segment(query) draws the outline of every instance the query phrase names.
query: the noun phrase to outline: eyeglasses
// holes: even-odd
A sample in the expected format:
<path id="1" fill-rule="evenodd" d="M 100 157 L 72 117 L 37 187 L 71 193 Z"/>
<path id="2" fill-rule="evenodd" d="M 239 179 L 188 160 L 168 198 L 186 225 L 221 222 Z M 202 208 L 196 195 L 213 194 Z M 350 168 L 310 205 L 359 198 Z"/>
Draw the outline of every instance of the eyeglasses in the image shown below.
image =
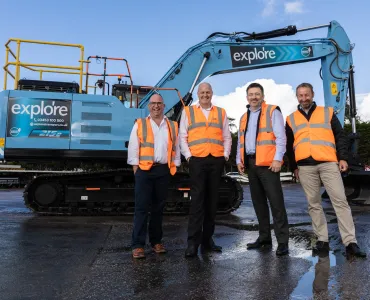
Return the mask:
<path id="1" fill-rule="evenodd" d="M 161 106 L 165 103 L 162 102 L 149 102 L 149 105 L 155 106 L 153 105 Z"/>

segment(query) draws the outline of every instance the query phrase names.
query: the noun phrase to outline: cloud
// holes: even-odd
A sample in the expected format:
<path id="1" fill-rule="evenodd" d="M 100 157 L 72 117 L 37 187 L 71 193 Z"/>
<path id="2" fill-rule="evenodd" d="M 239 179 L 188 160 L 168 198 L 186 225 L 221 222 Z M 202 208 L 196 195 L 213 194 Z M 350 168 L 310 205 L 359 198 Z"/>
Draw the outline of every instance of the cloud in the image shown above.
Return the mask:
<path id="1" fill-rule="evenodd" d="M 277 84 L 273 79 L 258 79 L 253 81 L 260 83 L 264 87 L 266 103 L 277 105 L 279 106 L 285 119 L 289 114 L 296 110 L 298 103 L 295 94 L 294 88 L 288 84 Z M 239 126 L 239 119 L 246 110 L 247 101 L 246 96 L 246 88 L 251 82 L 247 82 L 244 86 L 235 88 L 235 91 L 223 96 L 215 95 L 213 96 L 212 103 L 225 109 L 228 116 L 235 119 L 235 125 Z"/>
<path id="2" fill-rule="evenodd" d="M 275 0 L 264 0 L 264 7 L 262 12 L 262 16 L 265 17 L 267 17 L 273 15 L 275 11 Z"/>
<path id="3" fill-rule="evenodd" d="M 360 94 L 356 95 L 356 102 L 357 113 L 362 121 L 370 121 L 370 93 L 366 94 Z"/>
<path id="4" fill-rule="evenodd" d="M 286 2 L 284 3 L 285 11 L 286 14 L 292 14 L 303 13 L 303 1 L 297 0 L 299 1 Z"/>
<path id="5" fill-rule="evenodd" d="M 212 99 L 213 104 L 225 109 L 229 118 L 235 119 L 234 123 L 238 128 L 240 118 L 246 111 L 247 100 L 246 97 L 246 89 L 249 84 L 253 82 L 259 83 L 264 87 L 266 103 L 271 104 L 278 105 L 280 108 L 285 120 L 288 115 L 289 115 L 297 109 L 298 102 L 295 93 L 295 88 L 288 84 L 281 84 L 277 83 L 272 79 L 256 79 L 256 80 L 249 82 L 242 86 L 237 88 L 232 92 L 226 95 L 214 95 Z M 360 116 L 361 120 L 366 122 L 370 121 L 370 93 L 356 94 L 357 108 L 357 114 Z M 194 105 L 198 102 L 198 98 L 194 98 Z M 316 102 L 320 105 L 323 105 L 323 103 Z"/>

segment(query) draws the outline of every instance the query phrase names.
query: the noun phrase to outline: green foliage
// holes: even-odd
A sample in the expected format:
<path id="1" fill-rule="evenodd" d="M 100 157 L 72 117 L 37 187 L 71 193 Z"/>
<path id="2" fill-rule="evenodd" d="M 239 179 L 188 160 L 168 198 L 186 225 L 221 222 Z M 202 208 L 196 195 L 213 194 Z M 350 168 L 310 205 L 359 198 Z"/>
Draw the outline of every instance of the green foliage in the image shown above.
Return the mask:
<path id="1" fill-rule="evenodd" d="M 358 120 L 356 123 L 356 130 L 360 137 L 358 151 L 359 156 L 360 154 L 361 159 L 364 164 L 370 165 L 370 122 L 362 122 Z M 351 124 L 345 124 L 344 127 L 345 132 L 349 134 L 352 132 L 352 128 Z"/>

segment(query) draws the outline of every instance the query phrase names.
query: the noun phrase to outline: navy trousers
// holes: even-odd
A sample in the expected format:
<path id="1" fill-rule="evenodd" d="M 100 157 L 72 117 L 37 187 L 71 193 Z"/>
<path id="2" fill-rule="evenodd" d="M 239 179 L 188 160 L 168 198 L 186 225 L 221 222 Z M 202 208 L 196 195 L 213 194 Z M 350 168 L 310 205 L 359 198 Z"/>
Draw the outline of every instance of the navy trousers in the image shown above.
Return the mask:
<path id="1" fill-rule="evenodd" d="M 153 166 L 149 171 L 145 171 L 138 168 L 135 174 L 135 201 L 134 226 L 132 236 L 132 249 L 145 247 L 146 242 L 147 230 L 149 234 L 149 243 L 153 246 L 156 244 L 161 243 L 163 233 L 162 232 L 162 223 L 163 209 L 166 201 L 170 174 L 169 169 L 167 164 Z M 148 225 L 148 217 L 149 219 L 149 228 Z"/>

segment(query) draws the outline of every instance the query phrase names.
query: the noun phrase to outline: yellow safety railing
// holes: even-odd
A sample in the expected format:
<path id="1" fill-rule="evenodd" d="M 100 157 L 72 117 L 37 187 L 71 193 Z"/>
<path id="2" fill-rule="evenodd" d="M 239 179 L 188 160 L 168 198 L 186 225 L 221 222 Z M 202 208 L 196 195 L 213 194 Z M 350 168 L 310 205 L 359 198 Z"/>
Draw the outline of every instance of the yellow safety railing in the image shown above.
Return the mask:
<path id="1" fill-rule="evenodd" d="M 83 71 L 83 64 L 87 61 L 84 61 L 84 46 L 79 44 L 71 44 L 55 42 L 48 42 L 44 41 L 32 40 L 17 39 L 11 38 L 5 45 L 6 51 L 5 64 L 3 68 L 4 70 L 4 90 L 8 89 L 7 88 L 7 80 L 9 74 L 14 80 L 14 89 L 17 89 L 17 85 L 20 78 L 20 71 L 21 67 L 25 68 L 32 71 L 39 72 L 40 76 L 40 80 L 42 80 L 43 73 L 50 72 L 48 73 L 53 73 L 72 74 L 79 75 L 80 79 L 79 92 L 82 93 L 82 85 L 84 72 Z M 80 48 L 80 57 L 78 66 L 65 66 L 45 64 L 39 64 L 25 63 L 20 61 L 20 52 L 22 43 L 37 44 L 57 46 Z M 13 42 L 17 43 L 16 53 L 13 52 L 9 45 Z M 9 70 L 9 66 L 15 66 L 15 75 Z M 9 62 L 9 53 L 16 61 Z M 46 68 L 48 69 L 41 69 Z"/>

